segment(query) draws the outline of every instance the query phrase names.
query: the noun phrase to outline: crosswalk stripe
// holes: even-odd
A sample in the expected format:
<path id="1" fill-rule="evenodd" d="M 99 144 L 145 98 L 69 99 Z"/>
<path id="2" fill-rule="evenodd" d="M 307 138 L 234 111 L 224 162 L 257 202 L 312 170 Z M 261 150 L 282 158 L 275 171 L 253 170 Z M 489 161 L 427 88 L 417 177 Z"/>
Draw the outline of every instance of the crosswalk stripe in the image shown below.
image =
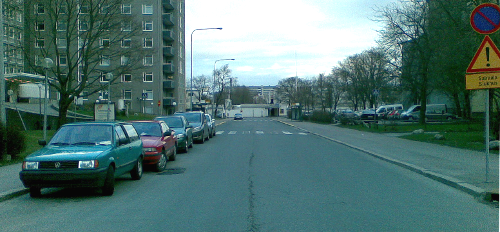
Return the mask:
<path id="1" fill-rule="evenodd" d="M 227 134 L 236 134 L 238 132 L 234 131 L 231 131 Z"/>
<path id="2" fill-rule="evenodd" d="M 290 135 L 294 135 L 294 133 L 287 131 L 283 131 L 279 132 L 279 131 L 266 132 L 258 130 L 259 131 L 255 131 L 255 134 L 262 135 L 267 133 L 268 134 L 278 135 L 281 134 Z M 238 131 L 230 131 L 226 134 L 233 135 L 238 134 Z M 252 134 L 252 132 L 250 131 L 241 131 L 241 134 Z M 226 133 L 226 131 L 217 131 L 216 134 L 219 135 Z M 299 132 L 295 134 L 302 135 L 308 135 L 308 134 L 303 132 Z"/>

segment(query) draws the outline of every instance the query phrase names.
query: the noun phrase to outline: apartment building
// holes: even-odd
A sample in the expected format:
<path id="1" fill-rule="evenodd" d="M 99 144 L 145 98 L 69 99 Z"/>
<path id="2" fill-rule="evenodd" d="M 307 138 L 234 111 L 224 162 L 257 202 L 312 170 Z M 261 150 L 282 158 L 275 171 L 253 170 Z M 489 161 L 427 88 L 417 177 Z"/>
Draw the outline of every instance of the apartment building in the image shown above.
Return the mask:
<path id="1" fill-rule="evenodd" d="M 23 44 L 18 42 L 23 40 L 23 0 L 13 0 L 11 1 L 3 1 L 3 22 L 4 34 L 3 38 L 4 48 L 4 73 L 8 74 L 11 73 L 20 73 L 24 71 L 24 58 L 21 47 Z"/>
<path id="2" fill-rule="evenodd" d="M 142 113 L 160 115 L 172 114 L 177 111 L 183 111 L 186 107 L 185 84 L 185 0 L 77 0 L 61 0 L 57 1 L 43 0 L 33 0 L 25 4 L 25 49 L 30 55 L 24 69 L 31 73 L 44 74 L 48 69 L 40 69 L 42 59 L 51 58 L 56 66 L 48 70 L 48 76 L 67 77 L 71 79 L 68 83 L 73 89 L 84 85 L 84 89 L 75 103 L 82 106 L 92 107 L 95 102 L 110 100 L 115 103 L 116 110 L 131 113 Z M 51 100 L 59 100 L 62 93 L 52 88 Z"/>

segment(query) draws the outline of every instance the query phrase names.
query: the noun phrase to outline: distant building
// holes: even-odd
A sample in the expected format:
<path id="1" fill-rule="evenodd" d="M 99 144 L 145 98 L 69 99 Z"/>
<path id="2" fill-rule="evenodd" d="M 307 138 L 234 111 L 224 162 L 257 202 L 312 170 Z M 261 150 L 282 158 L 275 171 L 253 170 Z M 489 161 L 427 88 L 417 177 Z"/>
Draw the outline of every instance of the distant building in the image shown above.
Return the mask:
<path id="1" fill-rule="evenodd" d="M 274 104 L 276 99 L 275 100 L 276 92 L 276 86 L 248 86 L 249 89 L 251 93 L 255 95 L 254 99 L 254 103 L 259 104 Z"/>

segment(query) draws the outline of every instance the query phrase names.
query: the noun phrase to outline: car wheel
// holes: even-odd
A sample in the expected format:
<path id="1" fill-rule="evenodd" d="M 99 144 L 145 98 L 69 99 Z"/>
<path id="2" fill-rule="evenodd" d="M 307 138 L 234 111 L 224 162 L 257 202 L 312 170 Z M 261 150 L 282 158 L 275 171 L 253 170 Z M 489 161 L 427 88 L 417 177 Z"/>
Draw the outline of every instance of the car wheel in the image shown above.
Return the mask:
<path id="1" fill-rule="evenodd" d="M 30 187 L 29 189 L 30 193 L 30 197 L 35 198 L 37 198 L 41 197 L 41 188 L 37 187 Z"/>
<path id="2" fill-rule="evenodd" d="M 114 170 L 113 166 L 110 165 L 108 168 L 106 178 L 104 184 L 102 188 L 102 195 L 107 196 L 111 196 L 114 192 L 115 179 L 114 176 Z"/>
<path id="3" fill-rule="evenodd" d="M 176 159 L 177 150 L 177 146 L 174 146 L 173 151 L 173 152 L 169 158 L 169 161 L 175 161 Z"/>
<path id="4" fill-rule="evenodd" d="M 205 137 L 204 132 L 201 137 L 200 143 L 203 144 L 205 141 Z"/>
<path id="5" fill-rule="evenodd" d="M 185 153 L 188 153 L 189 147 L 190 147 L 189 140 L 187 140 L 185 146 L 182 151 Z"/>
<path id="6" fill-rule="evenodd" d="M 209 134 L 209 138 L 212 138 L 213 136 L 213 134 L 210 130 Z"/>
<path id="7" fill-rule="evenodd" d="M 189 141 L 190 141 L 189 146 L 189 148 L 192 148 L 193 146 L 193 138 L 191 137 Z"/>
<path id="8" fill-rule="evenodd" d="M 143 168 L 142 157 L 141 155 L 137 160 L 135 165 L 131 172 L 131 176 L 133 180 L 140 180 L 142 176 L 143 172 Z"/>
<path id="9" fill-rule="evenodd" d="M 156 163 L 155 170 L 156 172 L 160 172 L 164 170 L 166 167 L 167 160 L 166 155 L 164 149 L 161 155 L 160 159 L 157 164 Z"/>

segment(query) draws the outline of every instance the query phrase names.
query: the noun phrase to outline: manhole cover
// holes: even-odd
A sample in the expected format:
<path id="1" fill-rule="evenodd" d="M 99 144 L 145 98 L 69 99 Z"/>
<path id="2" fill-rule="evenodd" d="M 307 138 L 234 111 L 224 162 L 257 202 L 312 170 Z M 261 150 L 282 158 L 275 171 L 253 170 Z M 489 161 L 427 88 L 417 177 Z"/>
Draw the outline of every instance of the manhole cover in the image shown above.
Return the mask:
<path id="1" fill-rule="evenodd" d="M 160 175 L 169 175 L 180 174 L 184 173 L 186 169 L 184 168 L 174 168 L 170 169 L 166 169 L 163 171 L 157 174 Z"/>

